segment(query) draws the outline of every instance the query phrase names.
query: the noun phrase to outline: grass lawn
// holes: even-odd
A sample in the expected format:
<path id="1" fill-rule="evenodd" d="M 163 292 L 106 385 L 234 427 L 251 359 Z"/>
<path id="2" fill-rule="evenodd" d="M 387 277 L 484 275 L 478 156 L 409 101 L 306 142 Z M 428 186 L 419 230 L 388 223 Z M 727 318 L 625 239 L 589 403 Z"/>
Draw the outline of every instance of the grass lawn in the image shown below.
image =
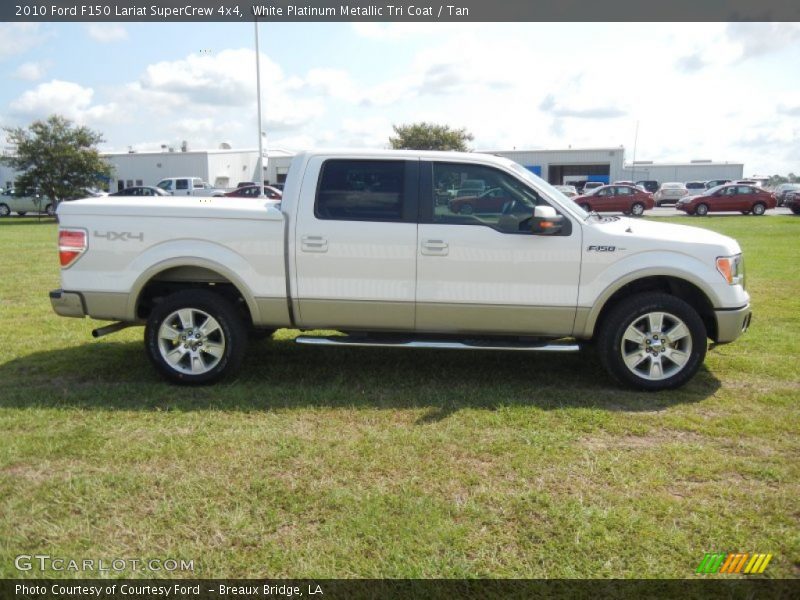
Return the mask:
<path id="1" fill-rule="evenodd" d="M 0 577 L 20 577 L 13 560 L 19 554 L 43 554 L 74 559 L 167 558 L 194 560 L 196 577 L 624 577 L 690 578 L 706 552 L 773 552 L 765 577 L 800 577 L 800 275 L 800 217 L 670 218 L 732 235 L 743 245 L 755 315 L 751 330 L 736 343 L 711 349 L 699 375 L 681 391 L 653 394 L 618 389 L 584 354 L 569 355 L 317 348 L 294 345 L 289 329 L 253 346 L 240 378 L 211 388 L 185 389 L 162 383 L 146 361 L 139 327 L 93 341 L 90 321 L 59 318 L 51 310 L 46 292 L 59 286 L 54 223 L 18 218 L 0 220 L 0 348 Z"/>

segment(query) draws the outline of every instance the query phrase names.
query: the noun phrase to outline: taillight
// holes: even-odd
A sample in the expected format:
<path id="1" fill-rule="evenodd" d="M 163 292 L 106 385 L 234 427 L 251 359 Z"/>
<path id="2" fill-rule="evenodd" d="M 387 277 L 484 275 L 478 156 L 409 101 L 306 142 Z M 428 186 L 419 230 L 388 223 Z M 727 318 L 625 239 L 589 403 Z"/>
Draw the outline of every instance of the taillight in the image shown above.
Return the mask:
<path id="1" fill-rule="evenodd" d="M 60 229 L 58 238 L 59 250 L 59 258 L 61 267 L 66 268 L 75 262 L 86 250 L 88 246 L 88 240 L 87 231 L 80 229 Z"/>

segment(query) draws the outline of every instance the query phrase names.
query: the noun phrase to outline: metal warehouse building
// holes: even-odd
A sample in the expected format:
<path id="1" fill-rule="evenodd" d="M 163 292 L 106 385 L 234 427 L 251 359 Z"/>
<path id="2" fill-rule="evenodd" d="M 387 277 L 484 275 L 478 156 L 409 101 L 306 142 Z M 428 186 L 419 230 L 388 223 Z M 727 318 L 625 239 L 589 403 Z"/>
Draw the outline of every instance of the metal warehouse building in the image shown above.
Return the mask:
<path id="1" fill-rule="evenodd" d="M 509 158 L 551 183 L 558 184 L 580 181 L 595 181 L 607 183 L 622 179 L 624 155 L 624 146 L 614 148 L 574 149 L 559 150 L 491 151 L 487 153 Z"/>
<path id="2" fill-rule="evenodd" d="M 223 148 L 217 150 L 138 152 L 110 153 L 104 154 L 114 169 L 109 187 L 113 192 L 134 185 L 154 185 L 164 178 L 185 176 L 198 177 L 218 188 L 232 188 L 242 181 L 258 181 L 256 174 L 258 155 L 258 150 L 235 150 Z M 266 181 L 282 184 L 286 177 L 293 153 L 280 149 L 267 150 L 267 158 L 264 172 Z"/>
<path id="3" fill-rule="evenodd" d="M 660 183 L 669 182 L 705 181 L 719 179 L 725 179 L 734 180 L 743 178 L 744 165 L 740 163 L 716 162 L 709 160 L 694 160 L 687 163 L 655 163 L 651 161 L 637 161 L 632 164 L 625 165 L 622 171 L 623 179 L 636 181 L 643 180 L 655 180 Z"/>

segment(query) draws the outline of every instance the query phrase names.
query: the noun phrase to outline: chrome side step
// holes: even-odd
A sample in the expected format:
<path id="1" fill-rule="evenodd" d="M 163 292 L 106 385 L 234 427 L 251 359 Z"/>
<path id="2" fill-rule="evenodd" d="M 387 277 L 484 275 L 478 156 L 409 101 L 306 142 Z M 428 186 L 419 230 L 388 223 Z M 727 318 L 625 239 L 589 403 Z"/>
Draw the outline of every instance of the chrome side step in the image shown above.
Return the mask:
<path id="1" fill-rule="evenodd" d="M 372 339 L 364 337 L 335 336 L 330 337 L 298 336 L 294 341 L 300 344 L 330 346 L 402 348 L 477 350 L 523 351 L 556 352 L 577 352 L 581 347 L 577 344 L 536 342 L 477 340 L 454 341 L 446 340 L 427 340 L 401 339 L 396 340 L 386 339 Z"/>

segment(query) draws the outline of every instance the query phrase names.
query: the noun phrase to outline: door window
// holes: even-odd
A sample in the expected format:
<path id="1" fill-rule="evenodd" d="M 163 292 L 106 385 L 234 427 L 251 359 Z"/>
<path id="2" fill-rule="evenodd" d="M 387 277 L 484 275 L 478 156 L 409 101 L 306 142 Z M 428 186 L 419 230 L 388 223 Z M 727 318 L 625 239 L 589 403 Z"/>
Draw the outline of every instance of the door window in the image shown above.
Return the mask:
<path id="1" fill-rule="evenodd" d="M 433 173 L 432 184 L 433 212 L 432 219 L 433 223 L 489 226 L 505 233 L 529 233 L 531 220 L 535 206 L 546 203 L 537 192 L 513 177 L 499 170 L 484 166 L 454 163 L 433 163 Z M 477 186 L 470 187 L 475 180 L 483 183 L 482 189 Z"/>
<path id="2" fill-rule="evenodd" d="M 318 219 L 327 220 L 403 221 L 403 211 L 406 193 L 406 161 L 358 160 L 332 159 L 324 162 L 317 191 L 314 212 Z"/>
<path id="3" fill-rule="evenodd" d="M 188 190 L 189 188 L 189 181 L 186 179 L 179 179 L 177 180 L 176 181 L 176 190 Z"/>

